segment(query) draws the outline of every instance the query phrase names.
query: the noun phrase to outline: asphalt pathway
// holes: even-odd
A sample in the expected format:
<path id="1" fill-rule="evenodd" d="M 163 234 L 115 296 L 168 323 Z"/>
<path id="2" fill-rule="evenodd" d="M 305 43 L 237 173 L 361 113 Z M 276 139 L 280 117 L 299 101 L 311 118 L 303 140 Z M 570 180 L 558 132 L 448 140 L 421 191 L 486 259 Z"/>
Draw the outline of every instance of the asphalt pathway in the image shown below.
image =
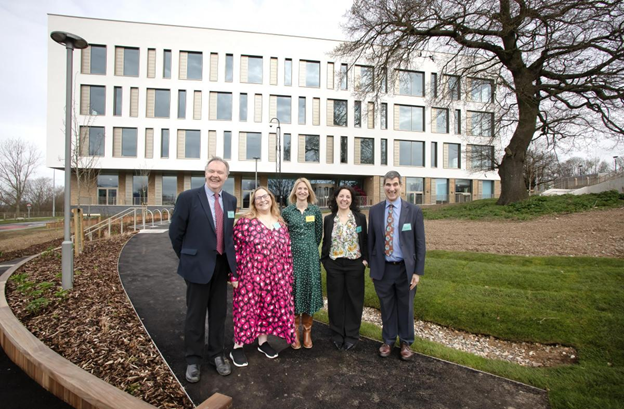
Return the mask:
<path id="1" fill-rule="evenodd" d="M 314 348 L 294 351 L 277 338 L 270 338 L 270 342 L 280 351 L 280 356 L 272 361 L 257 351 L 256 345 L 245 346 L 250 366 L 243 368 L 234 367 L 231 376 L 220 377 L 209 364 L 202 365 L 202 378 L 198 384 L 189 384 L 184 380 L 185 366 L 183 350 L 183 327 L 185 311 L 185 285 L 183 279 L 176 274 L 177 260 L 166 233 L 154 234 L 139 234 L 132 238 L 122 252 L 119 264 L 121 279 L 139 315 L 164 357 L 195 403 L 199 404 L 216 392 L 232 396 L 236 408 L 395 408 L 478 409 L 490 408 L 539 409 L 549 407 L 546 392 L 523 384 L 422 355 L 416 353 L 412 362 L 400 362 L 397 347 L 390 358 L 383 359 L 376 354 L 380 343 L 372 340 L 362 339 L 355 350 L 347 352 L 336 350 L 329 340 L 330 331 L 326 325 L 315 322 L 313 329 Z M 232 347 L 232 319 L 230 310 L 226 324 L 227 349 Z M 231 290 L 229 290 L 229 303 L 231 310 Z"/>

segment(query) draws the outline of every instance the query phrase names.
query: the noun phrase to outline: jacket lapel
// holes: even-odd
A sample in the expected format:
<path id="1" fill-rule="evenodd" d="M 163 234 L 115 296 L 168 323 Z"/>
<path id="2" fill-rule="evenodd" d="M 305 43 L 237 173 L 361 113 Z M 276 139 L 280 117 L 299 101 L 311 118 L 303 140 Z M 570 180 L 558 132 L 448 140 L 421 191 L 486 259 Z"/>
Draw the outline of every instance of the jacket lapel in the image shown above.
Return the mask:
<path id="1" fill-rule="evenodd" d="M 399 235 L 402 231 L 403 225 L 409 222 L 411 219 L 410 209 L 406 201 L 402 199 L 401 202 L 401 214 L 399 218 Z"/>
<path id="2" fill-rule="evenodd" d="M 206 192 L 204 187 L 200 187 L 199 189 L 198 187 L 198 193 L 199 199 L 205 214 L 209 221 L 209 224 L 212 230 L 215 231 L 215 224 L 213 219 L 212 214 L 207 197 Z"/>

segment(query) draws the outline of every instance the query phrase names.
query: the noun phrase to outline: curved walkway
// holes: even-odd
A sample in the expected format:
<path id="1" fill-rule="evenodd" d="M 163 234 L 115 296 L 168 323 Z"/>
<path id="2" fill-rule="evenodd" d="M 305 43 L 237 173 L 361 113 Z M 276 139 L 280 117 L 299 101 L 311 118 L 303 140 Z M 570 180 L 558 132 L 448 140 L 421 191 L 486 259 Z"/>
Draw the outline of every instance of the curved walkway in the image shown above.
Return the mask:
<path id="1" fill-rule="evenodd" d="M 200 403 L 216 392 L 231 396 L 236 408 L 328 408 L 332 407 L 383 408 L 497 408 L 536 409 L 549 408 L 546 392 L 526 385 L 419 354 L 410 362 L 400 362 L 396 348 L 390 358 L 384 359 L 377 356 L 378 342 L 363 338 L 354 351 L 346 352 L 335 350 L 329 339 L 330 332 L 327 326 L 316 322 L 313 329 L 314 349 L 294 351 L 275 337 L 271 341 L 280 351 L 280 357 L 271 361 L 251 346 L 245 347 L 250 365 L 244 368 L 235 368 L 229 377 L 219 377 L 210 365 L 203 365 L 201 382 L 189 385 L 184 379 L 183 328 L 185 309 L 185 285 L 183 279 L 176 274 L 177 258 L 171 247 L 167 234 L 137 234 L 125 247 L 120 258 L 119 270 L 124 285 L 138 313 L 159 349 L 196 404 Z M 232 319 L 230 310 L 226 324 L 227 349 L 232 347 Z M 231 309 L 231 290 L 228 302 Z"/>

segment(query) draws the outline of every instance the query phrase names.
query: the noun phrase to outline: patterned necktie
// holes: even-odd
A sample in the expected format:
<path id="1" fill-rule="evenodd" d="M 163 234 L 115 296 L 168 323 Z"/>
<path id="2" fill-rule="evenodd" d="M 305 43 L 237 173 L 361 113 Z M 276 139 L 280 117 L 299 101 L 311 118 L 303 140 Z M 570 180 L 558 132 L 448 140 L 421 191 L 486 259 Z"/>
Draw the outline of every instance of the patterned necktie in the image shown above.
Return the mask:
<path id="1" fill-rule="evenodd" d="M 215 218 L 217 245 L 217 251 L 219 254 L 223 254 L 224 247 L 223 238 L 223 211 L 219 202 L 219 194 L 215 192 L 214 198 L 215 196 Z"/>
<path id="2" fill-rule="evenodd" d="M 393 253 L 393 244 L 394 224 L 394 220 L 393 209 L 394 207 L 391 203 L 388 208 L 388 213 L 386 226 L 385 237 L 385 255 L 390 257 Z"/>

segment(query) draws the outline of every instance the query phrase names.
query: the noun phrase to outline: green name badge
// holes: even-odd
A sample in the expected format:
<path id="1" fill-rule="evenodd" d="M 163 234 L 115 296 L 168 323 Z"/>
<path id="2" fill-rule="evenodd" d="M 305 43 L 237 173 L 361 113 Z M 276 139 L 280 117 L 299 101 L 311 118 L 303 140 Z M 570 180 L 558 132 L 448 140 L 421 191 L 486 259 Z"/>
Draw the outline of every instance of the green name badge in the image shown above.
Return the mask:
<path id="1" fill-rule="evenodd" d="M 280 223 L 279 222 L 275 222 L 273 226 L 276 229 L 280 229 L 281 227 Z"/>
<path id="2" fill-rule="evenodd" d="M 228 218 L 235 218 L 235 212 L 233 211 L 228 211 Z"/>
<path id="3" fill-rule="evenodd" d="M 407 223 L 405 223 L 402 227 L 402 231 L 409 231 L 413 230 L 411 228 L 411 224 Z"/>
<path id="4" fill-rule="evenodd" d="M 362 232 L 362 228 L 361 226 L 357 226 L 356 229 L 356 233 L 360 233 Z"/>

